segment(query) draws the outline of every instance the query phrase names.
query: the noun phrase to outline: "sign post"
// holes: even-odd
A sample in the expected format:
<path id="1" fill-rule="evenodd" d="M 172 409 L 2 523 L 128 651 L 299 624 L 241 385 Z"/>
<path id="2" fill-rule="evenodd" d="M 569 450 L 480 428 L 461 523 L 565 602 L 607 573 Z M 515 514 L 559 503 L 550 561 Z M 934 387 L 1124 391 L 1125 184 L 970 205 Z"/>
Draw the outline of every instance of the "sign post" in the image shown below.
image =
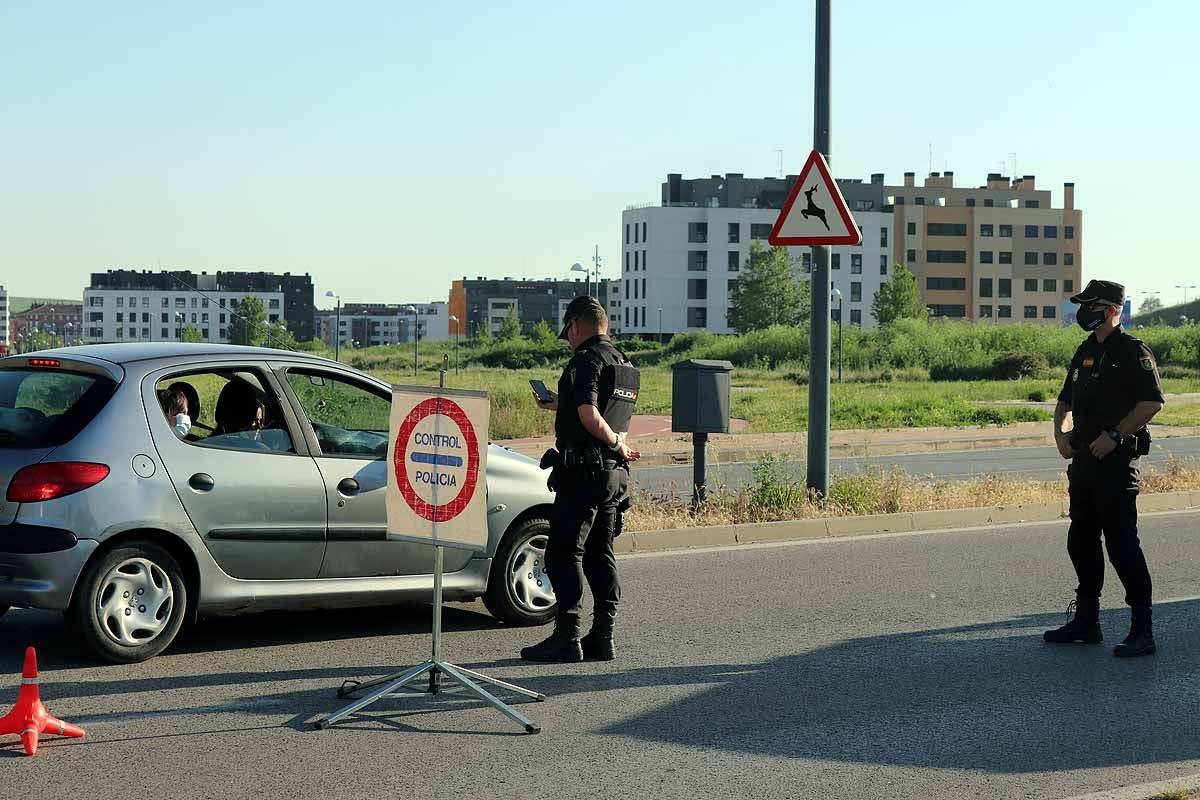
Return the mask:
<path id="1" fill-rule="evenodd" d="M 387 483 L 388 540 L 423 543 L 435 547 L 431 660 L 406 670 L 366 682 L 346 682 L 337 694 L 344 698 L 365 690 L 372 691 L 314 724 L 320 730 L 381 699 L 413 691 L 439 694 L 443 675 L 523 727 L 528 734 L 540 733 L 540 728 L 479 684 L 488 684 L 541 702 L 546 696 L 442 660 L 441 645 L 443 590 L 443 553 L 445 546 L 482 552 L 487 549 L 486 488 L 487 425 L 490 411 L 487 392 L 439 388 L 398 386 L 393 389 Z M 414 689 L 414 684 L 428 672 L 428 688 Z"/>

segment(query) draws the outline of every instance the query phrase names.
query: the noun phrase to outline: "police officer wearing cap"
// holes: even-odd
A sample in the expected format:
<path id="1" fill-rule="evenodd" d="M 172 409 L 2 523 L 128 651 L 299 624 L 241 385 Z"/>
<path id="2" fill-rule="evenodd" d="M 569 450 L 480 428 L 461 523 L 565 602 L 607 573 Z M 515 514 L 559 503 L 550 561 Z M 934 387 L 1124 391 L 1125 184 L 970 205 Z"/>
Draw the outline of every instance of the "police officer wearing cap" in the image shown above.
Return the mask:
<path id="1" fill-rule="evenodd" d="M 553 466 L 549 485 L 556 491 L 550 522 L 551 527 L 545 565 L 555 591 L 557 606 L 554 631 L 545 641 L 521 650 L 521 658 L 532 661 L 579 662 L 586 656 L 603 661 L 614 659 L 613 629 L 620 593 L 612 539 L 620 532 L 622 512 L 628 507 L 629 464 L 641 456 L 624 443 L 640 386 L 639 372 L 608 338 L 608 316 L 598 300 L 590 297 L 577 297 L 567 306 L 559 339 L 566 339 L 574 353 L 565 368 L 552 402 L 539 402 L 540 407 L 555 411 L 556 448 L 543 457 L 543 466 Z M 585 579 L 592 593 L 594 608 L 591 632 L 580 641 L 583 586 Z"/>
<path id="2" fill-rule="evenodd" d="M 1068 469 L 1071 522 L 1066 546 L 1078 579 L 1073 617 L 1063 627 L 1044 632 L 1044 640 L 1051 643 L 1101 643 L 1103 637 L 1099 622 L 1099 604 L 1105 569 L 1101 538 L 1126 593 L 1125 601 L 1132 608 L 1130 633 L 1113 651 L 1119 657 L 1145 656 L 1155 652 L 1151 610 L 1151 578 L 1137 533 L 1138 456 L 1148 453 L 1150 440 L 1146 425 L 1164 406 L 1164 398 L 1154 355 L 1144 342 L 1127 334 L 1120 326 L 1125 291 L 1123 285 L 1095 279 L 1070 300 L 1078 305 L 1077 324 L 1091 334 L 1075 352 L 1054 412 L 1055 440 L 1061 456 L 1072 461 Z M 1073 416 L 1073 429 L 1062 431 L 1067 411 Z"/>

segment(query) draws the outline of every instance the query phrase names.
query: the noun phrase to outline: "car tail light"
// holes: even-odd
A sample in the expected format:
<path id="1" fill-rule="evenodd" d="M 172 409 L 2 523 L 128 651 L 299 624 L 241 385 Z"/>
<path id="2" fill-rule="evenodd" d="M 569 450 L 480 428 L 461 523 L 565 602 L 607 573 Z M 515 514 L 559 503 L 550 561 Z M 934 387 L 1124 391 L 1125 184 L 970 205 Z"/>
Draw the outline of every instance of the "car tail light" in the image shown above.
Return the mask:
<path id="1" fill-rule="evenodd" d="M 37 358 L 31 358 L 28 362 L 29 366 L 34 367 L 46 367 L 57 368 L 61 366 L 61 362 L 57 359 Z"/>
<path id="2" fill-rule="evenodd" d="M 104 464 L 81 462 L 52 462 L 33 465 L 22 469 L 14 476 L 7 490 L 7 500 L 11 502 L 28 503 L 49 500 L 72 494 L 97 484 L 106 478 L 111 470 Z"/>

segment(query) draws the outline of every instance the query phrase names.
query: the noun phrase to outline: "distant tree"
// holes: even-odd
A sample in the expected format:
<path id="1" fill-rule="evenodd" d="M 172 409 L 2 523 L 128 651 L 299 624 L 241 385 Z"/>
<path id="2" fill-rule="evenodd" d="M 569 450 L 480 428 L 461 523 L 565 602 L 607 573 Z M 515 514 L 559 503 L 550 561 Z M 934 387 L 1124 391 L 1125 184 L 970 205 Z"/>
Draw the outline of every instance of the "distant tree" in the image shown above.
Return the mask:
<path id="1" fill-rule="evenodd" d="M 261 300 L 256 297 L 247 297 L 233 310 L 230 337 L 231 343 L 238 345 L 257 346 L 263 341 L 265 332 L 265 311 Z"/>
<path id="2" fill-rule="evenodd" d="M 182 329 L 180 336 L 180 341 L 187 343 L 202 343 L 204 340 L 200 330 L 194 326 L 189 324 Z"/>
<path id="3" fill-rule="evenodd" d="M 1163 308 L 1163 303 L 1156 295 L 1147 295 L 1142 301 L 1139 306 L 1139 314 L 1150 313 Z"/>
<path id="4" fill-rule="evenodd" d="M 497 338 L 501 341 L 507 341 L 520 338 L 521 332 L 519 319 L 514 305 L 508 307 L 508 312 L 501 323 Z"/>
<path id="5" fill-rule="evenodd" d="M 491 343 L 493 339 L 490 329 L 490 322 L 486 318 L 478 326 L 475 331 L 474 340 L 479 343 L 485 346 Z"/>
<path id="6" fill-rule="evenodd" d="M 543 318 L 535 324 L 530 331 L 529 338 L 536 344 L 543 346 L 553 344 L 557 337 L 557 334 Z"/>
<path id="7" fill-rule="evenodd" d="M 793 273 L 786 248 L 775 247 L 766 252 L 758 242 L 752 245 L 750 256 L 744 264 L 739 277 L 731 285 L 727 320 L 730 327 L 741 333 L 768 328 L 773 325 L 797 325 L 805 319 L 808 308 L 808 283 L 799 281 Z"/>
<path id="8" fill-rule="evenodd" d="M 897 263 L 889 280 L 882 285 L 875 295 L 872 304 L 872 314 L 878 323 L 882 325 L 904 318 L 927 319 L 928 310 L 921 300 L 918 284 L 914 275 L 905 265 Z"/>
<path id="9" fill-rule="evenodd" d="M 296 351 L 298 348 L 297 342 L 285 323 L 273 323 L 265 326 L 264 335 L 262 346 L 278 349 Z"/>

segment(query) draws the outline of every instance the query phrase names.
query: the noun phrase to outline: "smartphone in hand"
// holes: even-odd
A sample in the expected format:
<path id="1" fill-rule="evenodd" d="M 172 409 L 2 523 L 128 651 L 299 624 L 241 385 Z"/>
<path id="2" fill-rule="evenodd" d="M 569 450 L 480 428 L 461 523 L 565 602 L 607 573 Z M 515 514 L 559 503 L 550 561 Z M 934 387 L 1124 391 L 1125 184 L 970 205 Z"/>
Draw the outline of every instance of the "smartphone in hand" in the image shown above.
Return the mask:
<path id="1" fill-rule="evenodd" d="M 546 404 L 553 403 L 555 398 L 542 380 L 538 379 L 531 379 L 529 382 L 539 402 Z"/>

